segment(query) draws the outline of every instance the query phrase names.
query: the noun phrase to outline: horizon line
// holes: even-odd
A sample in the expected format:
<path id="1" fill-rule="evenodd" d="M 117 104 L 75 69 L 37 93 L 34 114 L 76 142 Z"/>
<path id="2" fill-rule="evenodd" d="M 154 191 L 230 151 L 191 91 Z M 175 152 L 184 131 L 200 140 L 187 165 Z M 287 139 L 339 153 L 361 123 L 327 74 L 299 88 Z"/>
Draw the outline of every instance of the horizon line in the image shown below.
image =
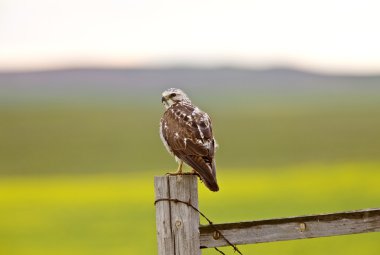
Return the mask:
<path id="1" fill-rule="evenodd" d="M 33 68 L 0 68 L 0 74 L 12 74 L 35 73 L 63 71 L 88 70 L 173 70 L 177 69 L 210 70 L 221 70 L 225 69 L 253 71 L 269 71 L 282 70 L 306 73 L 315 75 L 326 76 L 339 76 L 362 77 L 371 77 L 380 76 L 380 71 L 357 72 L 347 71 L 334 71 L 330 72 L 312 68 L 301 67 L 292 65 L 267 65 L 255 66 L 232 64 L 205 65 L 199 64 L 189 64 L 184 63 L 180 64 L 170 64 L 124 65 L 102 65 L 98 64 L 92 65 L 88 64 L 78 65 L 73 64 L 63 65 L 57 65 L 49 67 L 43 67 L 41 66 Z"/>

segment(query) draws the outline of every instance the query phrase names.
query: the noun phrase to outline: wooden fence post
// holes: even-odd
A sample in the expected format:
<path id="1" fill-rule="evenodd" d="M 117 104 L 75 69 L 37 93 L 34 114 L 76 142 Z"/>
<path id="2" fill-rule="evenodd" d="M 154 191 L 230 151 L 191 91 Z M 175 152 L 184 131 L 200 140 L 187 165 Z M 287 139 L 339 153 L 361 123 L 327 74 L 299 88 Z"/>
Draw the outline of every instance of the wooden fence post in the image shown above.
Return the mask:
<path id="1" fill-rule="evenodd" d="M 161 200 L 156 203 L 156 221 L 158 248 L 158 255 L 201 255 L 200 244 L 199 221 L 199 214 L 192 208 L 186 204 L 169 201 Z M 188 202 L 198 209 L 198 193 L 197 180 L 196 176 L 190 175 L 180 175 L 176 176 L 156 176 L 154 180 L 155 182 L 155 199 L 176 199 Z"/>

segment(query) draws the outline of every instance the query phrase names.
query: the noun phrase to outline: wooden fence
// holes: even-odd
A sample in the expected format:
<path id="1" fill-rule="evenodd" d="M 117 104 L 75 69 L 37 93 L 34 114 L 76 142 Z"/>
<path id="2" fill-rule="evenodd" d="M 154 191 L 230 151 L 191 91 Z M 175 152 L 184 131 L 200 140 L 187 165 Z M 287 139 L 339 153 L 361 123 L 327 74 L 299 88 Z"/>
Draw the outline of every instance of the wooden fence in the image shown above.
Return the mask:
<path id="1" fill-rule="evenodd" d="M 220 247 L 229 245 L 226 240 L 235 245 L 248 244 L 310 238 L 363 233 L 380 231 L 380 209 L 368 209 L 364 210 L 285 218 L 208 225 L 200 225 L 198 206 L 198 184 L 196 176 L 188 175 L 166 176 L 155 177 L 156 220 L 158 249 L 158 255 L 200 255 L 202 248 Z"/>

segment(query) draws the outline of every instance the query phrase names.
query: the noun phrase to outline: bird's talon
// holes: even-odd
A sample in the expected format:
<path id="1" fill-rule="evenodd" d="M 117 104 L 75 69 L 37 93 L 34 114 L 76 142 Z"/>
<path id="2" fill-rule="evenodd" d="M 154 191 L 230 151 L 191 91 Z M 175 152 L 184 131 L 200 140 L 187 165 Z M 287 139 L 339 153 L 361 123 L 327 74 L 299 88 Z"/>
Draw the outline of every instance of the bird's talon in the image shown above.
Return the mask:
<path id="1" fill-rule="evenodd" d="M 185 175 L 196 175 L 200 176 L 195 172 L 186 172 L 181 174 Z"/>
<path id="2" fill-rule="evenodd" d="M 172 176 L 183 175 L 183 173 L 181 172 L 169 172 L 164 175 Z"/>
<path id="3" fill-rule="evenodd" d="M 201 176 L 193 169 L 192 168 L 191 174 L 195 175 L 199 177 Z"/>

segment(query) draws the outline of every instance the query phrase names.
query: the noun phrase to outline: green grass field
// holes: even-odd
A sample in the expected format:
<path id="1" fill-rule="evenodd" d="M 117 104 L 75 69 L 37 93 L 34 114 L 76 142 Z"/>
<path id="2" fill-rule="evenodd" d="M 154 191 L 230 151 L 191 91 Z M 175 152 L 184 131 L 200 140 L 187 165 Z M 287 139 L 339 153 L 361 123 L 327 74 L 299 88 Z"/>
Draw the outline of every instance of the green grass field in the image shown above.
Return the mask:
<path id="1" fill-rule="evenodd" d="M 153 177 L 174 169 L 176 165 L 159 141 L 158 122 L 163 110 L 158 104 L 141 105 L 116 102 L 68 102 L 9 103 L 0 105 L 0 255 L 101 254 L 156 254 Z M 200 184 L 200 209 L 216 223 L 332 212 L 376 207 L 380 207 L 380 102 L 378 94 L 345 96 L 274 98 L 262 98 L 234 100 L 228 98 L 216 100 L 211 104 L 198 104 L 213 117 L 215 135 L 221 147 L 217 153 L 218 177 L 221 189 L 219 193 L 211 193 Z M 243 254 L 352 254 L 377 255 L 380 250 L 379 233 L 242 246 Z M 228 255 L 234 253 L 230 248 L 224 248 Z M 214 250 L 206 250 L 203 254 L 215 254 Z"/>
<path id="2" fill-rule="evenodd" d="M 0 248 L 0 254 L 14 255 L 19 254 L 82 254 L 156 254 L 155 225 L 155 216 L 153 202 L 153 172 L 142 174 L 108 174 L 19 177 L 8 177 L 0 179 Z M 323 165 L 306 165 L 294 167 L 271 169 L 221 169 L 219 173 L 221 192 L 211 193 L 200 183 L 200 209 L 216 223 L 277 217 L 378 207 L 380 199 L 379 173 L 380 162 L 374 163 Z M 294 254 L 303 252 L 309 254 L 378 254 L 380 248 L 379 233 L 367 234 L 244 246 L 240 248 L 244 254 Z M 204 251 L 204 254 L 216 254 L 212 249 Z M 229 254 L 233 254 L 231 249 L 223 248 Z"/>
<path id="3" fill-rule="evenodd" d="M 174 161 L 168 155 L 161 143 L 158 133 L 158 128 L 163 109 L 158 99 L 157 104 L 143 105 L 111 102 L 105 103 L 39 103 L 0 105 L 0 174 L 10 174 L 112 172 L 154 171 L 165 168 L 175 168 Z M 225 105 L 222 98 L 215 105 L 199 102 L 200 106 L 209 112 L 213 120 L 215 136 L 220 146 L 217 156 L 218 166 L 225 168 L 241 168 L 282 166 L 311 163 L 336 163 L 348 161 L 372 161 L 380 158 L 380 92 L 378 96 L 366 96 L 360 95 L 348 97 L 334 96 L 309 96 L 309 100 L 304 96 L 285 98 L 273 97 L 239 101 L 227 99 Z"/>

